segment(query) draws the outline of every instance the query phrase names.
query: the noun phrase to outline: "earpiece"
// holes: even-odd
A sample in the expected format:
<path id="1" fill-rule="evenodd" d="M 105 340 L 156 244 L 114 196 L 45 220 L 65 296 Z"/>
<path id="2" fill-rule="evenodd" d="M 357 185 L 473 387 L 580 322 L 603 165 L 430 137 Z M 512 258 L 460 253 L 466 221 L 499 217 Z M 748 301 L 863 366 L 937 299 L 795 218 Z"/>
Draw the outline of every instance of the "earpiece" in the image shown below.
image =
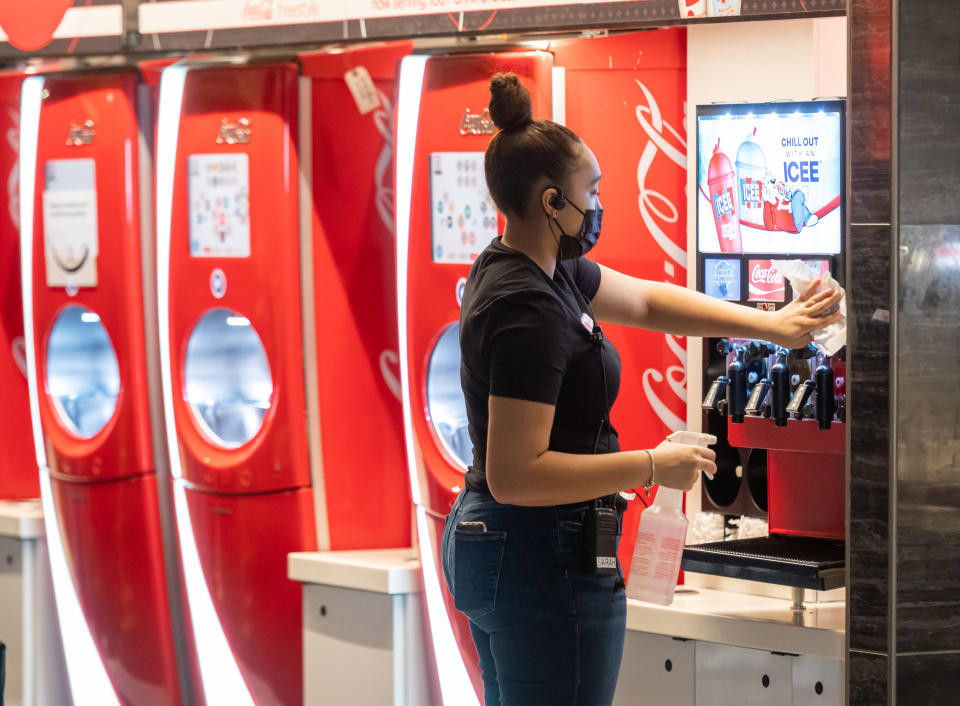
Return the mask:
<path id="1" fill-rule="evenodd" d="M 551 207 L 557 210 L 562 210 L 566 207 L 567 203 L 566 197 L 563 194 L 559 187 L 553 186 L 548 187 L 556 190 L 556 193 L 550 196 L 548 203 Z"/>

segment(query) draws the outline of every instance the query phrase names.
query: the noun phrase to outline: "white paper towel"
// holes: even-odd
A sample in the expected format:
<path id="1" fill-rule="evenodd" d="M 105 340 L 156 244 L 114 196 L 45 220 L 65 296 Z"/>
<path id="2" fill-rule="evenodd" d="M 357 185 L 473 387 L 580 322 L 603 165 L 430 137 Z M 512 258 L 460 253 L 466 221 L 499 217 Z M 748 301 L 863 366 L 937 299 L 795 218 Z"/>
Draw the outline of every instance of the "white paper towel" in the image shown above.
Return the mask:
<path id="1" fill-rule="evenodd" d="M 829 272 L 823 278 L 820 289 L 835 289 L 841 292 L 842 296 L 838 305 L 841 316 L 840 320 L 813 332 L 813 342 L 824 355 L 831 356 L 838 352 L 846 343 L 846 295 L 844 290 L 835 280 Z M 790 282 L 794 292 L 798 294 L 804 291 L 818 278 L 818 274 L 800 259 L 774 262 L 774 266 L 778 268 Z M 830 314 L 835 312 L 831 309 Z"/>

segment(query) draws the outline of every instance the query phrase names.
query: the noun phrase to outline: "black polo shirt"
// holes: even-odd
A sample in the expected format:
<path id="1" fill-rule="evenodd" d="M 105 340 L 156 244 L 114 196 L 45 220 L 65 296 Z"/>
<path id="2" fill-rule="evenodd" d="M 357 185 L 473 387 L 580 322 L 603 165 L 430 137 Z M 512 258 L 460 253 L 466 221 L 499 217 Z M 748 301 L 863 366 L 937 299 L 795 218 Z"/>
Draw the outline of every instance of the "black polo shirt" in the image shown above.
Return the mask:
<path id="1" fill-rule="evenodd" d="M 589 304 L 599 288 L 601 275 L 599 265 L 583 257 L 561 262 L 551 278 L 525 254 L 505 246 L 496 237 L 473 264 L 463 294 L 460 320 L 461 382 L 465 398 L 469 433 L 473 446 L 473 462 L 465 475 L 468 489 L 487 490 L 485 476 L 488 418 L 488 399 L 490 395 L 554 404 L 556 410 L 548 449 L 556 451 L 587 454 L 620 451 L 616 430 L 606 421 L 619 389 L 621 361 L 614 345 L 587 327 L 594 317 Z"/>

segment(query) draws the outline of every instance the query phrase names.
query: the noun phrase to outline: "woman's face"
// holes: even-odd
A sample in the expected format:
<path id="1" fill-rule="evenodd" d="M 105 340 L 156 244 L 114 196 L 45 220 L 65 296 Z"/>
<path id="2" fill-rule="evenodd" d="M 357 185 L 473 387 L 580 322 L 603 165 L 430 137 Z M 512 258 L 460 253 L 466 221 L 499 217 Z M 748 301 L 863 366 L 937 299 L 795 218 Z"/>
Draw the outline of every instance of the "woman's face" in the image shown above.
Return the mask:
<path id="1" fill-rule="evenodd" d="M 586 144 L 582 144 L 580 155 L 577 166 L 571 174 L 564 194 L 569 202 L 573 204 L 576 208 L 569 206 L 560 210 L 547 206 L 551 216 L 555 216 L 565 234 L 575 234 L 579 232 L 583 217 L 581 211 L 601 208 L 599 196 L 599 184 L 601 177 L 599 165 L 595 156 Z"/>

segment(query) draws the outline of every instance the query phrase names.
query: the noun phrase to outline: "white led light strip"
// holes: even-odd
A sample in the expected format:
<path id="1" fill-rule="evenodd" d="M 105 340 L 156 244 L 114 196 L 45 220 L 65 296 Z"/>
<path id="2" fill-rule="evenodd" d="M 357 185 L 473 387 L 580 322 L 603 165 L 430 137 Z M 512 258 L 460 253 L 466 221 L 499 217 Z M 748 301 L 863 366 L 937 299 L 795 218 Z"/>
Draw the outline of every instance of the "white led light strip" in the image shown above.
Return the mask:
<path id="1" fill-rule="evenodd" d="M 39 76 L 26 79 L 22 84 L 21 105 L 20 168 L 21 274 L 29 396 L 35 454 L 38 467 L 46 537 L 48 546 L 54 592 L 68 675 L 74 706 L 119 706 L 119 701 L 96 646 L 82 610 L 69 569 L 53 498 L 43 439 L 42 422 L 40 418 L 33 304 L 33 249 L 35 189 L 40 111 L 45 78 Z"/>
<path id="2" fill-rule="evenodd" d="M 422 87 L 427 56 L 411 56 L 403 59 L 401 64 L 397 113 L 396 192 L 397 292 L 400 367 L 405 443 L 412 499 L 416 507 L 419 546 L 430 627 L 443 702 L 449 706 L 479 706 L 479 702 L 455 639 L 442 594 L 435 553 L 422 501 L 417 457 L 412 430 L 412 407 L 410 391 L 407 320 L 407 273 L 414 159 Z"/>
<path id="3" fill-rule="evenodd" d="M 161 79 L 157 140 L 157 289 L 162 391 L 167 446 L 174 487 L 174 505 L 181 558 L 194 640 L 197 652 L 206 706 L 253 706 L 253 701 L 228 643 L 214 606 L 200 561 L 187 503 L 173 405 L 173 395 L 169 308 L 171 220 L 178 134 L 187 67 L 176 65 L 164 69 Z"/>

